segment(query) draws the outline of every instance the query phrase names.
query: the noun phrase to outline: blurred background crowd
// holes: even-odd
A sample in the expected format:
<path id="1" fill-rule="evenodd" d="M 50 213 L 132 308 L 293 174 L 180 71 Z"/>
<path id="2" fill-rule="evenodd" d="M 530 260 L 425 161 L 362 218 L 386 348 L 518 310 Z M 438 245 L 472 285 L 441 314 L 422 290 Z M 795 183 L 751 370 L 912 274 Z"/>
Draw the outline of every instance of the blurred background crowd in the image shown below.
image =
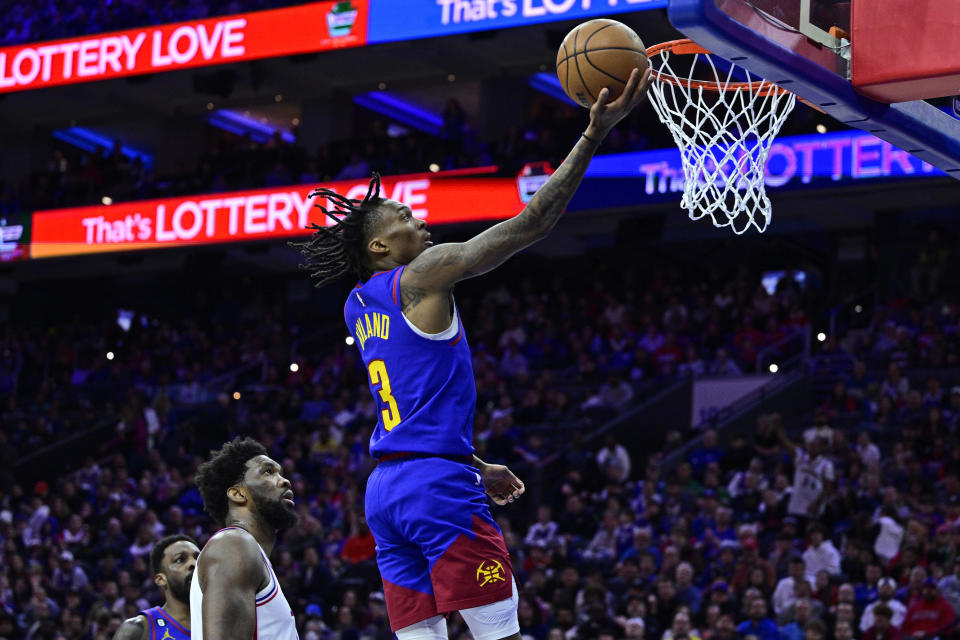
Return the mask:
<path id="1" fill-rule="evenodd" d="M 960 306 L 928 288 L 930 276 L 950 281 L 924 258 L 940 240 L 933 236 L 915 258 L 903 290 L 920 289 L 864 310 L 862 323 L 821 342 L 805 365 L 817 373 L 814 400 L 801 415 L 762 414 L 748 432 L 690 431 L 681 416 L 672 427 L 648 434 L 649 448 L 624 447 L 621 440 L 648 427 L 638 422 L 611 428 L 612 421 L 684 378 L 756 375 L 757 351 L 809 326 L 830 292 L 811 269 L 804 281 L 782 276 L 771 292 L 748 263 L 704 280 L 692 267 L 657 260 L 658 267 L 563 262 L 568 274 L 544 259 L 520 260 L 487 279 L 467 283 L 457 294 L 473 352 L 479 399 L 476 427 L 477 455 L 509 466 L 528 483 L 527 507 L 494 509 L 520 574 L 522 634 L 534 638 L 757 638 L 761 640 L 888 637 L 882 623 L 914 636 L 949 634 L 960 594 L 960 493 L 960 387 L 956 378 Z M 80 311 L 47 329 L 14 322 L 3 328 L 0 500 L 0 637 L 108 639 L 121 621 L 158 600 L 146 560 L 153 543 L 167 533 L 186 532 L 202 543 L 214 530 L 191 479 L 204 453 L 235 434 L 250 434 L 264 444 L 293 481 L 302 520 L 277 546 L 273 562 L 306 638 L 390 638 L 374 557 L 374 543 L 363 519 L 361 495 L 372 463 L 366 450 L 375 411 L 357 352 L 325 312 L 286 302 L 283 286 L 245 276 L 226 288 L 217 274 L 198 277 L 190 298 L 152 290 L 156 312 L 113 315 Z M 33 466 L 66 453 L 68 473 Z M 451 637 L 466 637 L 464 624 L 454 617 Z"/>

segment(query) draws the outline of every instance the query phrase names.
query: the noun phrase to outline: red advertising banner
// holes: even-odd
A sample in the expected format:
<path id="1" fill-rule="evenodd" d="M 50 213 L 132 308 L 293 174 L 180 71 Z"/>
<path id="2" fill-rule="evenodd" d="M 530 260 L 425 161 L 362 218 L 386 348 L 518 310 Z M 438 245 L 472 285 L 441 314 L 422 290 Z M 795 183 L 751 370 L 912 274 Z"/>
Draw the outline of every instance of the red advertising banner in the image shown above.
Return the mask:
<path id="1" fill-rule="evenodd" d="M 316 185 L 298 186 L 171 198 L 78 208 L 38 211 L 33 216 L 30 256 L 35 258 L 301 236 L 310 233 L 303 229 L 311 223 L 330 225 L 331 221 L 313 204 L 326 204 L 307 197 Z M 516 180 L 508 178 L 445 177 L 441 174 L 383 177 L 381 192 L 383 196 L 405 203 L 413 210 L 415 216 L 433 224 L 501 219 L 515 215 L 523 208 Z M 324 185 L 352 198 L 362 199 L 368 188 L 367 180 L 328 183 Z"/>
<path id="2" fill-rule="evenodd" d="M 368 0 L 350 0 L 345 2 L 326 1 L 285 8 L 78 37 L 68 39 L 0 48 L 0 93 L 202 66 L 364 45 L 366 41 Z"/>

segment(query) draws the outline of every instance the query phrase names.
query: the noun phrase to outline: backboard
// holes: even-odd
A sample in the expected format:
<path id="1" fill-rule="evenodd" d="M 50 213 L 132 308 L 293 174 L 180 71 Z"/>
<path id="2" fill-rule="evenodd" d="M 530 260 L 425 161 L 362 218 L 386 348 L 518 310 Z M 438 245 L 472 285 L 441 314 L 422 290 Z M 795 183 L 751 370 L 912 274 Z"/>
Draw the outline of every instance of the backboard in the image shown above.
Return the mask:
<path id="1" fill-rule="evenodd" d="M 960 121 L 923 100 L 886 104 L 871 99 L 859 93 L 850 82 L 851 49 L 857 45 L 851 23 L 852 3 L 846 0 L 670 0 L 668 16 L 675 27 L 704 48 L 792 92 L 841 122 L 871 133 L 912 154 L 960 180 Z M 873 0 L 852 0 L 869 3 Z"/>

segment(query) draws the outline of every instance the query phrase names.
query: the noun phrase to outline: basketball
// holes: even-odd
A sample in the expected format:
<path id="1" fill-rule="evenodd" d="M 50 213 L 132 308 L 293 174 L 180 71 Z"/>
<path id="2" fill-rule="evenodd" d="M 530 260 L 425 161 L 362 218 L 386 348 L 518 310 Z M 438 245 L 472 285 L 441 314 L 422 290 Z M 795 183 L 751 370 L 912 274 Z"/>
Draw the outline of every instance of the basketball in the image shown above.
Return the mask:
<path id="1" fill-rule="evenodd" d="M 577 103 L 589 109 L 596 100 L 601 90 L 605 87 L 610 91 L 609 101 L 615 100 L 622 92 L 634 68 L 639 68 L 641 74 L 646 70 L 648 63 L 645 46 L 637 34 L 629 27 L 617 21 L 606 19 L 594 19 L 579 25 L 569 32 L 562 42 L 557 56 L 556 67 L 559 80 L 568 96 Z"/>

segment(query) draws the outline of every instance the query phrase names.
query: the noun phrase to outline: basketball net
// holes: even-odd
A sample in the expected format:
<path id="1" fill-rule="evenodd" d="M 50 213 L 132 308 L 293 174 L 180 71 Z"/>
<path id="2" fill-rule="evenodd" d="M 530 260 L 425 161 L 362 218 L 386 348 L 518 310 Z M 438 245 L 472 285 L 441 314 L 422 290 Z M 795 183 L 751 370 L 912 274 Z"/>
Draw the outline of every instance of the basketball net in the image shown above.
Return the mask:
<path id="1" fill-rule="evenodd" d="M 765 167 L 771 144 L 795 105 L 795 96 L 733 64 L 721 61 L 691 41 L 681 40 L 650 47 L 647 51 L 655 80 L 650 87 L 651 101 L 660 120 L 669 128 L 681 154 L 684 177 L 681 205 L 694 221 L 709 215 L 715 227 L 729 227 L 737 234 L 742 234 L 752 226 L 762 233 L 771 220 L 771 203 L 765 192 Z M 675 55 L 693 56 L 688 74 L 678 74 L 670 63 Z M 729 68 L 726 72 L 718 70 L 718 64 Z M 695 79 L 694 73 L 699 77 L 708 76 L 706 80 Z"/>

